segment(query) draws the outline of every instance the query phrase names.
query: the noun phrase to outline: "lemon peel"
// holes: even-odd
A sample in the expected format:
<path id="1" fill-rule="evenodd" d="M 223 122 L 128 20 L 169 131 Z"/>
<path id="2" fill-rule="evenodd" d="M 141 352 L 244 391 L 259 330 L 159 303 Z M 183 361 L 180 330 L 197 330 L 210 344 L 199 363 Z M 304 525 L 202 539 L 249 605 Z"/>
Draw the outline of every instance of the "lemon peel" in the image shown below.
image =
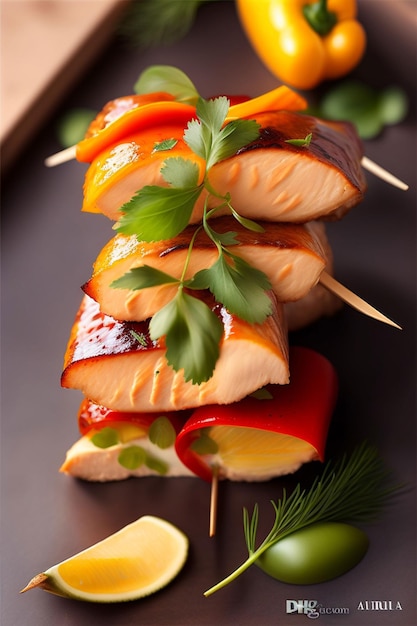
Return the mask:
<path id="1" fill-rule="evenodd" d="M 138 599 L 158 591 L 172 581 L 182 568 L 187 558 L 189 541 L 185 534 L 171 523 L 161 518 L 148 515 L 142 517 L 101 541 L 37 575 L 22 589 L 21 593 L 37 587 L 56 595 L 86 601 L 101 603 L 123 602 Z"/>

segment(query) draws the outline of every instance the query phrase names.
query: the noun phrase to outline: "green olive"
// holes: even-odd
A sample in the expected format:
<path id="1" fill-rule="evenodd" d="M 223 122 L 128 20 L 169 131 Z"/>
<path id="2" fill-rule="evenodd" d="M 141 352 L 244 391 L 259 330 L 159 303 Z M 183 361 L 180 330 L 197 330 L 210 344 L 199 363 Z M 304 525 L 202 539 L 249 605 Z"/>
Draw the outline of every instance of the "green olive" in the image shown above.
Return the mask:
<path id="1" fill-rule="evenodd" d="M 269 548 L 257 559 L 256 564 L 269 575 L 283 582 L 291 584 L 314 584 L 324 582 L 342 575 L 359 563 L 367 551 L 369 543 L 367 535 L 361 530 L 353 526 L 343 523 L 328 522 L 313 524 L 291 534 L 279 541 Z"/>

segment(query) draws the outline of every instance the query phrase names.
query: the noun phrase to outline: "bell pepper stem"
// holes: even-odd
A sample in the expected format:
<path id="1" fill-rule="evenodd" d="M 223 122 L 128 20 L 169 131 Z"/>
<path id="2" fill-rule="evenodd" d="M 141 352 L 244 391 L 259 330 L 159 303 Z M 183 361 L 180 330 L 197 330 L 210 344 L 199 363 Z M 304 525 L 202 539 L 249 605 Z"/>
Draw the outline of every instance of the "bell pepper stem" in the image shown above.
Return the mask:
<path id="1" fill-rule="evenodd" d="M 324 36 L 330 32 L 337 22 L 337 17 L 335 13 L 328 10 L 327 4 L 327 0 L 318 0 L 314 3 L 305 5 L 303 8 L 303 13 L 305 18 L 313 30 L 317 32 L 319 35 Z"/>

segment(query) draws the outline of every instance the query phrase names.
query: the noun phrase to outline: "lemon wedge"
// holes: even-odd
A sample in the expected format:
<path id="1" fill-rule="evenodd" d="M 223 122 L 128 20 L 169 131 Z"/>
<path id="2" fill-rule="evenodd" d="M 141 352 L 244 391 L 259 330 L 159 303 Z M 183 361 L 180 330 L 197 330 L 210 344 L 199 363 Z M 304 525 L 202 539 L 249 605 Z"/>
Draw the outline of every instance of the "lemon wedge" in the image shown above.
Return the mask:
<path id="1" fill-rule="evenodd" d="M 114 534 L 34 577 L 21 592 L 37 587 L 58 595 L 86 601 L 105 603 L 133 600 L 152 594 L 167 585 L 179 572 L 186 561 L 188 550 L 188 539 L 183 532 L 166 520 L 152 516 L 143 516 Z"/>

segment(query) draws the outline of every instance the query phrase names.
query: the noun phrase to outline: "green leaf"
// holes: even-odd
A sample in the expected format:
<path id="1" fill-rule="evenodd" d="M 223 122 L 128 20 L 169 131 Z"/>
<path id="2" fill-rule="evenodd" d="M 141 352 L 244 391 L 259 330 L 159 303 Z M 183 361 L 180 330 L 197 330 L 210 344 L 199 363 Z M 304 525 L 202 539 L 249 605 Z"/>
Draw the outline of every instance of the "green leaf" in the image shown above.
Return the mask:
<path id="1" fill-rule="evenodd" d="M 180 288 L 175 298 L 154 315 L 150 323 L 150 335 L 153 340 L 164 336 L 167 348 L 166 357 L 169 364 L 177 371 L 184 369 L 184 378 L 198 384 L 207 380 L 211 377 L 219 355 L 219 343 L 223 333 L 223 327 L 220 321 L 213 311 L 202 301 L 185 293 Z"/>
<path id="2" fill-rule="evenodd" d="M 130 329 L 130 333 L 138 342 L 141 346 L 146 347 L 147 347 L 148 343 L 147 342 L 146 337 L 144 333 L 139 333 L 132 329 Z"/>
<path id="3" fill-rule="evenodd" d="M 204 228 L 206 233 L 210 238 L 214 242 L 218 243 L 223 246 L 236 245 L 240 244 L 237 238 L 237 233 L 233 231 L 227 231 L 223 233 L 220 233 L 214 230 L 210 225 L 208 220 L 204 226 Z"/>
<path id="4" fill-rule="evenodd" d="M 407 114 L 409 104 L 407 95 L 403 89 L 394 86 L 384 90 L 380 95 L 379 108 L 380 115 L 383 123 L 387 125 L 391 125 L 399 123 L 404 120 Z"/>
<path id="5" fill-rule="evenodd" d="M 84 139 L 87 130 L 90 124 L 97 115 L 96 111 L 85 108 L 76 108 L 71 110 L 59 120 L 57 131 L 58 139 L 61 145 L 65 148 L 75 145 Z"/>
<path id="6" fill-rule="evenodd" d="M 214 99 L 206 100 L 200 97 L 197 103 L 197 115 L 203 127 L 205 127 L 213 134 L 214 134 L 220 131 L 227 115 L 229 109 L 230 103 L 229 99 L 225 96 L 220 96 Z"/>
<path id="7" fill-rule="evenodd" d="M 199 169 L 197 164 L 190 160 L 184 159 L 180 157 L 171 157 L 166 160 L 161 170 L 161 174 L 167 183 L 176 188 L 189 189 L 193 189 L 198 187 Z"/>
<path id="8" fill-rule="evenodd" d="M 209 159 L 207 161 L 207 169 L 216 163 L 233 156 L 242 148 L 258 138 L 260 126 L 255 120 L 234 120 L 225 125 L 214 137 Z"/>
<path id="9" fill-rule="evenodd" d="M 145 463 L 146 457 L 146 451 L 142 448 L 138 446 L 134 445 L 122 449 L 118 457 L 119 464 L 126 468 L 130 470 L 134 470 L 138 468 Z"/>
<path id="10" fill-rule="evenodd" d="M 163 450 L 174 445 L 176 437 L 176 431 L 170 420 L 166 416 L 162 416 L 155 419 L 152 423 L 149 429 L 148 434 L 149 440 Z"/>
<path id="11" fill-rule="evenodd" d="M 359 81 L 348 80 L 341 83 L 328 91 L 322 99 L 320 107 L 320 115 L 326 119 L 350 121 L 354 124 L 360 137 L 364 139 L 371 139 L 377 136 L 386 124 L 395 124 L 401 122 L 407 114 L 408 102 L 405 92 L 400 88 L 394 86 L 381 91 L 375 89 Z"/>
<path id="12" fill-rule="evenodd" d="M 222 303 L 229 312 L 250 323 L 262 323 L 272 312 L 271 300 L 265 291 L 271 288 L 270 282 L 264 273 L 250 265 L 238 256 L 233 255 L 227 253 L 232 262 L 228 262 L 223 254 L 218 259 L 210 268 L 202 270 L 196 274 L 189 287 L 196 289 L 209 289 L 218 301 Z"/>
<path id="13" fill-rule="evenodd" d="M 206 432 L 209 429 L 203 429 L 200 433 L 199 437 L 193 440 L 190 446 L 191 450 L 200 455 L 215 454 L 218 452 L 218 446 L 217 442 L 212 439 Z"/>
<path id="14" fill-rule="evenodd" d="M 189 121 L 187 127 L 184 132 L 184 141 L 188 146 L 196 155 L 205 160 L 210 147 L 207 143 L 204 132 L 203 133 L 201 122 L 195 119 Z"/>
<path id="15" fill-rule="evenodd" d="M 212 100 L 206 100 L 199 98 L 197 105 L 197 114 L 198 120 L 193 120 L 189 122 L 184 134 L 184 139 L 191 150 L 206 161 L 206 170 L 212 165 L 211 153 L 216 137 L 220 131 L 226 117 L 229 107 L 229 100 L 225 97 L 221 96 Z"/>
<path id="16" fill-rule="evenodd" d="M 196 88 L 193 83 L 186 74 L 176 67 L 168 65 L 153 65 L 143 71 L 134 86 L 135 93 L 140 94 L 147 94 L 157 92 L 165 92 L 171 94 L 176 100 L 196 105 L 199 95 Z"/>
<path id="17" fill-rule="evenodd" d="M 258 137 L 260 128 L 255 120 L 235 120 L 224 125 L 230 102 L 226 97 L 222 96 L 211 100 L 198 99 L 197 114 L 198 120 L 192 120 L 188 125 L 184 135 L 184 139 L 190 149 L 206 161 L 206 169 L 209 170 L 214 164 L 235 154 L 240 149 Z"/>
<path id="18" fill-rule="evenodd" d="M 170 150 L 177 145 L 178 141 L 177 139 L 172 138 L 170 139 L 166 139 L 155 143 L 154 145 L 153 152 L 168 151 Z"/>
<path id="19" fill-rule="evenodd" d="M 135 290 L 143 289 L 160 285 L 171 283 L 179 283 L 178 279 L 167 274 L 153 267 L 146 265 L 140 266 L 142 267 L 133 268 L 119 278 L 113 281 L 109 286 L 113 288 L 117 288 Z"/>
<path id="20" fill-rule="evenodd" d="M 306 147 L 310 145 L 312 137 L 312 133 L 307 134 L 304 139 L 293 139 L 285 140 L 285 142 L 297 147 Z"/>
<path id="21" fill-rule="evenodd" d="M 118 232 L 129 235 L 136 235 L 139 240 L 150 242 L 173 238 L 179 234 L 188 225 L 195 203 L 201 192 L 202 187 L 192 188 L 169 188 L 154 186 L 145 186 L 127 203 L 121 207 L 122 215 L 115 227 Z"/>
<path id="22" fill-rule="evenodd" d="M 145 460 L 145 464 L 149 469 L 154 471 L 161 475 L 167 474 L 169 467 L 167 463 L 153 456 L 147 455 Z"/>
<path id="23" fill-rule="evenodd" d="M 260 233 L 265 232 L 265 228 L 254 221 L 250 219 L 244 217 L 237 213 L 233 208 L 234 207 L 230 207 L 233 215 L 236 220 L 243 226 L 247 229 L 251 231 Z"/>
<path id="24" fill-rule="evenodd" d="M 113 428 L 108 427 L 104 427 L 94 434 L 91 438 L 91 442 L 97 447 L 102 448 L 106 448 L 111 447 L 115 445 L 119 442 L 119 436 L 117 430 Z"/>

